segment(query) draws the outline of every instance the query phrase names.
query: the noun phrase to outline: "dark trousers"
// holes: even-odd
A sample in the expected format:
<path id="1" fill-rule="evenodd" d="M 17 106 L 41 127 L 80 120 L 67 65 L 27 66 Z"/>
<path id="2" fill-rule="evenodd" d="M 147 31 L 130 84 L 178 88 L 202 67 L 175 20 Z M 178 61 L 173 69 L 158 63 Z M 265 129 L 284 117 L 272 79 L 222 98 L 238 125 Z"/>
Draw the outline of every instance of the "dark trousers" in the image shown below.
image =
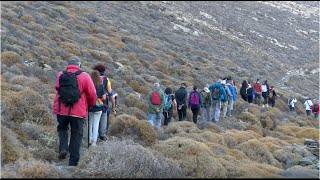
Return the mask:
<path id="1" fill-rule="evenodd" d="M 248 102 L 251 103 L 253 102 L 253 96 L 249 95 L 248 96 Z"/>
<path id="2" fill-rule="evenodd" d="M 167 111 L 163 111 L 164 121 L 164 126 L 167 126 L 171 120 L 173 113 L 173 109 L 171 108 Z"/>
<path id="3" fill-rule="evenodd" d="M 64 150 L 67 151 L 69 150 L 70 155 L 69 162 L 69 166 L 75 166 L 78 164 L 80 157 L 80 147 L 82 143 L 84 119 L 70 116 L 57 115 L 58 124 L 57 129 L 59 136 L 59 153 Z M 71 129 L 71 133 L 70 142 L 68 146 L 68 133 L 69 125 L 70 124 Z"/>
<path id="4" fill-rule="evenodd" d="M 107 120 L 108 118 L 107 122 L 106 131 L 106 136 L 108 133 L 109 125 L 110 119 L 110 115 L 111 111 L 107 111 Z"/>
<path id="5" fill-rule="evenodd" d="M 201 107 L 197 107 L 195 108 L 191 107 L 191 110 L 193 114 L 193 121 L 196 125 L 197 122 L 197 119 L 200 108 Z"/>
<path id="6" fill-rule="evenodd" d="M 183 105 L 181 109 L 179 110 L 177 106 L 177 108 L 179 119 L 179 121 L 182 121 L 186 119 L 186 108 L 187 110 L 186 105 Z"/>
<path id="7" fill-rule="evenodd" d="M 248 96 L 246 95 L 241 95 L 241 96 L 244 101 L 248 101 Z"/>
<path id="8" fill-rule="evenodd" d="M 271 100 L 269 97 L 269 105 L 270 103 L 273 108 L 275 105 L 275 98 L 271 98 Z"/>
<path id="9" fill-rule="evenodd" d="M 268 93 L 266 92 L 262 92 L 262 96 L 264 99 L 263 105 L 264 104 L 268 104 L 268 98 L 269 100 L 268 95 Z"/>
<path id="10" fill-rule="evenodd" d="M 306 110 L 307 117 L 308 116 L 312 115 L 311 114 L 311 110 Z"/>
<path id="11" fill-rule="evenodd" d="M 295 108 L 291 106 L 289 106 L 291 112 L 296 110 L 295 109 Z"/>

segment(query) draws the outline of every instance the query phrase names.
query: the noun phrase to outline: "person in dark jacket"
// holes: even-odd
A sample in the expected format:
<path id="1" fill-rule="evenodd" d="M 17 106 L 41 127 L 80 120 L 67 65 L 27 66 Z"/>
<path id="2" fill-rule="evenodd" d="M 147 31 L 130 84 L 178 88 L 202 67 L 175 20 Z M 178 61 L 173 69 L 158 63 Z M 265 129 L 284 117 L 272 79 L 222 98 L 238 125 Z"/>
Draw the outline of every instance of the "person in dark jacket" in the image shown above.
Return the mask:
<path id="1" fill-rule="evenodd" d="M 263 106 L 262 107 L 266 106 L 267 108 L 268 106 L 268 100 L 269 90 L 269 86 L 267 82 L 267 80 L 265 80 L 265 81 L 261 87 L 262 89 L 262 96 L 264 99 Z"/>
<path id="2" fill-rule="evenodd" d="M 269 105 L 270 103 L 273 108 L 275 106 L 275 102 L 277 95 L 274 89 L 274 86 L 271 86 L 270 89 L 268 97 Z"/>
<path id="3" fill-rule="evenodd" d="M 179 121 L 183 121 L 186 117 L 186 112 L 187 106 L 186 102 L 187 96 L 186 86 L 187 87 L 185 83 L 182 83 L 180 88 L 175 92 L 175 97 L 177 104 L 177 110 L 179 118 Z"/>
<path id="4" fill-rule="evenodd" d="M 250 83 L 248 83 L 247 94 L 248 99 L 248 103 L 252 103 L 254 98 L 254 90 Z"/>
<path id="5" fill-rule="evenodd" d="M 248 84 L 246 80 L 245 79 L 242 83 L 240 90 L 240 94 L 242 98 L 244 101 L 248 101 L 248 97 L 247 92 Z"/>
<path id="6" fill-rule="evenodd" d="M 173 93 L 171 88 L 169 87 L 168 86 L 165 90 L 164 95 L 165 98 L 164 99 L 165 103 L 164 104 L 163 114 L 164 118 L 164 125 L 165 127 L 168 126 L 169 123 L 172 117 L 173 113 L 173 109 L 177 107 L 177 104 L 173 94 L 171 93 Z M 172 105 L 167 109 L 167 104 L 168 104 Z M 168 99 L 171 101 L 172 102 L 168 102 Z M 166 98 L 168 98 L 167 101 Z"/>
<path id="7" fill-rule="evenodd" d="M 79 91 L 82 92 L 79 100 L 74 104 L 69 113 L 69 106 L 65 106 L 62 102 L 58 101 L 60 96 L 58 92 L 60 86 L 59 79 L 63 72 L 61 70 L 57 76 L 56 80 L 55 87 L 57 91 L 55 97 L 53 107 L 53 113 L 57 115 L 58 124 L 57 129 L 59 137 L 59 159 L 65 159 L 69 151 L 70 155 L 69 162 L 69 166 L 77 166 L 80 158 L 80 147 L 82 143 L 83 131 L 83 124 L 84 124 L 88 109 L 88 107 L 91 107 L 95 105 L 97 96 L 93 81 L 91 79 L 89 73 L 83 72 L 77 76 Z M 72 72 L 74 73 L 80 69 L 81 62 L 79 56 L 71 56 L 68 61 L 67 72 Z M 69 140 L 68 135 L 69 123 L 71 128 L 71 133 L 70 142 Z"/>
<path id="8" fill-rule="evenodd" d="M 197 118 L 200 110 L 200 106 L 202 109 L 203 105 L 202 107 L 202 101 L 200 93 L 197 90 L 197 86 L 194 86 L 192 92 L 190 92 L 189 99 L 188 107 L 192 109 L 191 110 L 193 114 L 193 121 L 196 125 L 197 122 Z M 195 97 L 198 96 L 197 102 L 194 101 L 196 98 L 193 99 L 193 97 Z"/>
<path id="9" fill-rule="evenodd" d="M 201 93 L 202 104 L 203 108 L 201 108 L 201 117 L 203 122 L 209 122 L 211 121 L 210 117 L 211 113 L 212 99 L 212 97 L 210 91 L 208 87 L 209 87 L 209 84 L 207 84 L 204 88 L 202 92 Z"/>

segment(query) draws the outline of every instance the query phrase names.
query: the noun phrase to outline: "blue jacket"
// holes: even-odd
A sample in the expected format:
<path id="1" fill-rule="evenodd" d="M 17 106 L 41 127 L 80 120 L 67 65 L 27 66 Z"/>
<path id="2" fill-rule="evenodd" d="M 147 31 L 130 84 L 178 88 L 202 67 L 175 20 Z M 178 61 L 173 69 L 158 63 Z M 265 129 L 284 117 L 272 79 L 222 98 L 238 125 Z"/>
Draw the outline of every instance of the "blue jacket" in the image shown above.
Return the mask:
<path id="1" fill-rule="evenodd" d="M 235 87 L 228 83 L 229 84 L 226 84 L 224 85 L 228 86 L 231 92 L 233 101 L 236 101 L 237 97 Z"/>
<path id="2" fill-rule="evenodd" d="M 215 87 L 219 87 L 220 89 L 220 93 L 219 100 L 224 102 L 225 101 L 227 100 L 227 96 L 226 92 L 221 83 L 222 82 L 217 82 L 215 83 L 211 85 L 210 85 L 209 89 L 210 91 L 214 89 Z"/>

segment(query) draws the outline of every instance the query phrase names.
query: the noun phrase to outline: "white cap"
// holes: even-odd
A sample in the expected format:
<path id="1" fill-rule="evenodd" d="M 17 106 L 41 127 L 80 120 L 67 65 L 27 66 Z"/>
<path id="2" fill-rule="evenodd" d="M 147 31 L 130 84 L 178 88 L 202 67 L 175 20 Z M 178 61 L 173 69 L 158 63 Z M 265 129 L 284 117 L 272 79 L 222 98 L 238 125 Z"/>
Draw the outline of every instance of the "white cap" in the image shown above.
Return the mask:
<path id="1" fill-rule="evenodd" d="M 226 84 L 226 80 L 222 80 L 221 83 L 222 84 Z"/>
<path id="2" fill-rule="evenodd" d="M 211 91 L 207 88 L 209 87 L 204 87 L 204 91 L 208 93 Z"/>

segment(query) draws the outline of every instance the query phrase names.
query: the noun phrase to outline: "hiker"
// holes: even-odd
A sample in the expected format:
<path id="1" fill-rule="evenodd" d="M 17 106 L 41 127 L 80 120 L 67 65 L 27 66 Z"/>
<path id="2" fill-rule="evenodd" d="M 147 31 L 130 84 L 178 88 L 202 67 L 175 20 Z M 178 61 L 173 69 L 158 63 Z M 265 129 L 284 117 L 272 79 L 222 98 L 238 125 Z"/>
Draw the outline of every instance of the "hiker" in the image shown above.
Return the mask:
<path id="1" fill-rule="evenodd" d="M 309 116 L 311 115 L 311 109 L 313 104 L 310 97 L 308 97 L 306 101 L 304 103 L 305 108 L 306 112 L 306 115 Z"/>
<path id="2" fill-rule="evenodd" d="M 148 121 L 153 127 L 154 125 L 154 116 L 156 116 L 156 120 L 157 122 L 156 127 L 159 128 L 161 127 L 162 115 L 164 104 L 164 94 L 162 90 L 160 88 L 160 84 L 158 83 L 154 83 L 153 89 L 151 90 L 147 96 L 147 100 L 149 107 L 148 117 Z"/>
<path id="3" fill-rule="evenodd" d="M 297 102 L 296 97 L 295 99 L 292 95 L 288 100 L 288 105 L 290 109 L 290 112 L 294 112 L 295 110 L 295 103 Z"/>
<path id="4" fill-rule="evenodd" d="M 168 125 L 171 120 L 173 113 L 173 108 L 174 110 L 177 106 L 176 100 L 175 100 L 172 89 L 169 87 L 168 86 L 165 90 L 164 95 L 164 106 L 163 111 L 164 121 L 164 125 L 165 127 L 168 126 Z"/>
<path id="5" fill-rule="evenodd" d="M 57 76 L 56 80 L 55 85 L 57 92 L 55 96 L 53 107 L 53 113 L 57 115 L 57 119 L 58 123 L 57 129 L 59 137 L 59 159 L 65 159 L 69 151 L 70 155 L 69 162 L 69 166 L 77 166 L 80 158 L 80 147 L 82 143 L 83 131 L 83 125 L 87 114 L 88 106 L 91 107 L 95 105 L 97 96 L 95 88 L 92 80 L 89 74 L 85 72 L 79 71 L 81 64 L 79 56 L 73 56 L 69 58 L 67 68 L 65 72 L 60 71 Z M 70 99 L 70 97 L 78 97 L 80 98 L 71 105 L 65 103 L 65 99 Z M 68 129 L 69 123 L 71 128 L 71 135 L 69 145 L 68 144 Z M 66 72 L 73 73 L 77 76 L 67 76 Z M 70 82 L 77 86 L 71 86 L 66 82 Z M 67 87 L 78 87 L 78 89 L 70 89 Z M 75 77 L 69 79 L 68 77 Z"/>
<path id="6" fill-rule="evenodd" d="M 98 64 L 93 67 L 93 70 L 98 70 L 100 75 L 101 81 L 106 91 L 107 97 L 108 98 L 104 101 L 105 105 L 103 109 L 100 121 L 99 128 L 99 138 L 102 140 L 106 140 L 108 132 L 110 119 L 110 114 L 112 111 L 115 116 L 117 112 L 116 109 L 116 104 L 115 100 L 116 94 L 112 89 L 111 82 L 109 78 L 105 75 L 106 73 L 106 67 L 102 64 Z M 110 105 L 109 101 L 110 103 L 111 101 L 111 107 Z"/>
<path id="7" fill-rule="evenodd" d="M 274 86 L 271 86 L 270 89 L 268 97 L 268 98 L 269 105 L 270 103 L 273 108 L 275 104 L 275 100 L 277 97 L 276 93 L 274 89 Z"/>
<path id="8" fill-rule="evenodd" d="M 264 80 L 266 81 L 262 84 L 264 85 L 261 85 L 262 91 L 262 96 L 264 99 L 263 106 L 262 106 L 264 109 L 264 106 L 268 107 L 268 100 L 269 90 L 269 86 L 267 82 L 267 80 Z"/>
<path id="9" fill-rule="evenodd" d="M 233 106 L 235 101 L 236 101 L 237 97 L 236 94 L 236 90 L 235 86 L 231 85 L 233 84 L 233 81 L 231 80 L 227 80 L 225 86 L 228 87 L 230 91 L 232 96 L 230 96 L 232 97 L 228 99 L 227 116 L 229 116 L 230 117 L 233 110 Z"/>
<path id="10" fill-rule="evenodd" d="M 218 80 L 218 81 L 210 86 L 209 89 L 210 90 L 213 102 L 212 109 L 213 109 L 211 117 L 212 122 L 219 122 L 220 115 L 221 103 L 221 102 L 225 102 L 227 100 L 226 93 L 226 92 L 221 83 L 222 80 Z"/>
<path id="11" fill-rule="evenodd" d="M 179 121 L 183 121 L 186 117 L 186 112 L 187 106 L 186 101 L 187 97 L 187 93 L 186 89 L 187 87 L 185 83 L 181 83 L 181 87 L 175 92 L 175 97 L 177 104 L 177 110 L 179 118 Z"/>
<path id="12" fill-rule="evenodd" d="M 209 84 L 206 84 L 206 85 L 201 92 L 202 105 L 201 112 L 201 116 L 202 122 L 206 122 L 204 121 L 210 122 L 210 118 L 211 112 L 210 114 L 212 103 L 212 97 L 210 93 L 209 86 Z"/>
<path id="13" fill-rule="evenodd" d="M 251 84 L 249 83 L 248 82 L 247 95 L 248 99 L 248 103 L 252 103 L 254 98 L 254 90 Z"/>
<path id="14" fill-rule="evenodd" d="M 260 85 L 259 79 L 257 79 L 256 84 L 255 82 L 253 86 L 254 92 L 254 96 L 255 96 L 254 100 L 257 105 L 260 106 L 261 102 L 260 103 L 262 91 L 261 83 Z"/>
<path id="15" fill-rule="evenodd" d="M 94 70 L 90 75 L 94 84 L 96 91 L 97 96 L 96 103 L 94 106 L 89 109 L 89 117 L 90 121 L 88 126 L 89 128 L 89 145 L 94 146 L 96 146 L 97 140 L 98 140 L 99 126 L 100 121 L 102 113 L 103 107 L 105 104 L 106 103 L 102 102 L 106 100 L 106 91 L 104 88 L 103 84 L 101 84 L 101 79 L 98 71 L 96 70 Z"/>
<path id="16" fill-rule="evenodd" d="M 248 96 L 247 92 L 248 84 L 246 80 L 243 80 L 242 84 L 240 88 L 240 94 L 242 98 L 244 101 L 248 101 Z"/>
<path id="17" fill-rule="evenodd" d="M 222 80 L 221 83 L 226 92 L 226 94 L 227 100 L 223 102 L 222 101 L 221 107 L 222 105 L 222 118 L 226 118 L 227 116 L 227 112 L 229 117 L 230 111 L 232 98 L 232 94 L 230 90 L 229 86 L 226 86 L 226 80 Z"/>
<path id="18" fill-rule="evenodd" d="M 314 102 L 311 108 L 312 109 L 312 113 L 314 113 L 314 116 L 317 120 L 319 116 L 319 107 L 320 105 L 318 100 L 314 100 Z"/>
<path id="19" fill-rule="evenodd" d="M 193 114 L 193 121 L 196 125 L 197 122 L 198 112 L 199 114 L 200 108 L 203 108 L 202 103 L 201 95 L 200 94 L 197 90 L 197 86 L 194 86 L 192 92 L 190 92 L 189 99 L 188 107 L 192 109 L 191 110 Z"/>

